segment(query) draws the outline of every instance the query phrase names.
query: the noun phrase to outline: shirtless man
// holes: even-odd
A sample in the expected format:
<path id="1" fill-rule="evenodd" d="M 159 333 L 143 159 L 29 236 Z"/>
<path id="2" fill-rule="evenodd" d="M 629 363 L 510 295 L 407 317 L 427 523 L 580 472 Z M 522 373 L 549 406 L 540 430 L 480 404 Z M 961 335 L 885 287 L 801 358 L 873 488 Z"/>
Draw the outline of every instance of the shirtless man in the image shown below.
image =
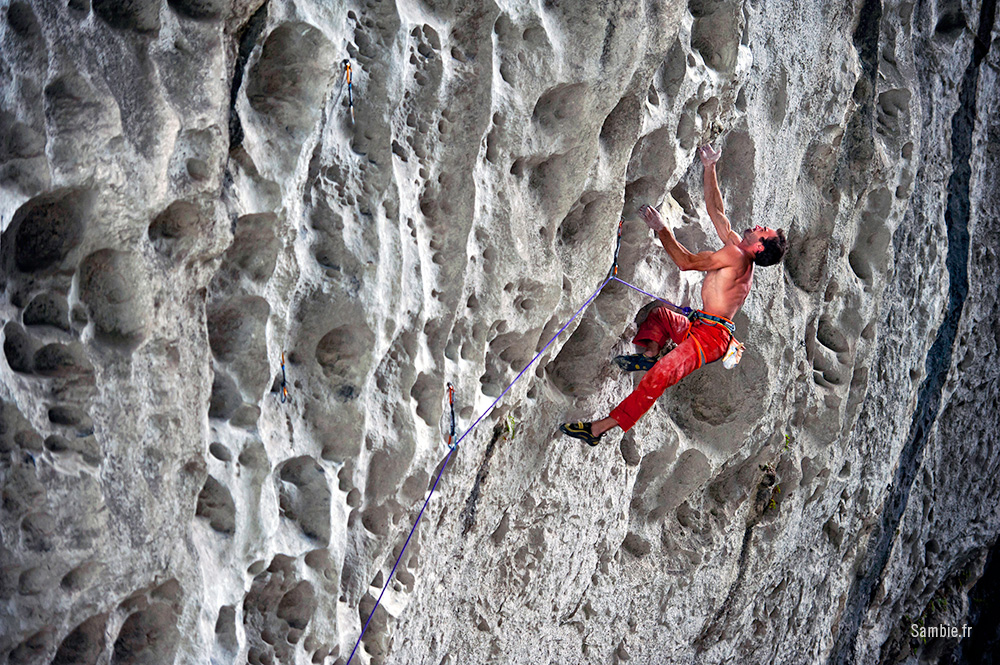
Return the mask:
<path id="1" fill-rule="evenodd" d="M 702 289 L 703 310 L 694 311 L 689 319 L 666 308 L 653 309 L 639 330 L 634 341 L 646 348 L 642 355 L 619 357 L 615 362 L 628 371 L 649 369 L 634 391 L 605 418 L 594 422 L 565 423 L 559 427 L 563 433 L 596 446 L 604 433 L 618 426 L 627 432 L 666 389 L 703 365 L 722 358 L 735 332 L 735 326 L 731 320 L 747 298 L 752 284 L 754 265 L 766 266 L 780 263 L 788 246 L 784 231 L 756 226 L 740 235 L 734 232 L 726 215 L 714 167 L 722 153 L 704 145 L 698 152 L 704 167 L 704 192 L 707 210 L 724 247 L 718 251 L 693 253 L 680 245 L 658 211 L 647 205 L 640 209 L 641 218 L 657 235 L 667 253 L 680 270 L 698 270 L 706 273 Z M 678 346 L 658 360 L 654 359 L 669 336 Z"/>

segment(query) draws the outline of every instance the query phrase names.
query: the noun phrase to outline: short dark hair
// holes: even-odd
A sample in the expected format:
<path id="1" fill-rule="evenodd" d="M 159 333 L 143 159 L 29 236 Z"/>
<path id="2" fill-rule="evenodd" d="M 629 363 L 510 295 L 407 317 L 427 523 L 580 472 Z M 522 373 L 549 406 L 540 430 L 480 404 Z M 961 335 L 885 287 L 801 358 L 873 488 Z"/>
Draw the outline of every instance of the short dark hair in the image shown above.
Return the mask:
<path id="1" fill-rule="evenodd" d="M 788 247 L 788 243 L 783 229 L 777 229 L 775 237 L 761 240 L 763 249 L 754 256 L 754 263 L 759 266 L 770 266 L 778 263 L 783 259 Z"/>

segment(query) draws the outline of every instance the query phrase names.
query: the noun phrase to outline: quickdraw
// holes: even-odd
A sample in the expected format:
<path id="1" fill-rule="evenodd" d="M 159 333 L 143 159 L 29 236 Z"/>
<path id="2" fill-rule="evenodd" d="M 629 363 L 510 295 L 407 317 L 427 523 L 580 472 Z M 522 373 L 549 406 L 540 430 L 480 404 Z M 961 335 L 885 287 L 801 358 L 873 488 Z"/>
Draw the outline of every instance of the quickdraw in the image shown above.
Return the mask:
<path id="1" fill-rule="evenodd" d="M 282 375 L 281 388 L 281 392 L 280 399 L 281 403 L 285 403 L 288 399 L 288 393 L 286 377 L 285 366 L 285 360 L 283 350 L 281 353 L 281 367 Z"/>
<path id="2" fill-rule="evenodd" d="M 618 260 L 620 248 L 621 246 L 622 232 L 623 225 L 625 220 L 621 219 L 617 230 L 616 243 L 613 255 L 613 264 L 607 276 L 609 280 L 617 277 L 618 267 Z"/>
<path id="3" fill-rule="evenodd" d="M 454 450 L 457 446 L 457 440 L 453 445 L 453 440 L 456 433 L 456 423 L 454 405 L 454 395 L 455 391 L 453 386 L 449 381 L 447 387 L 450 411 L 450 429 L 448 439 L 448 444 L 449 449 Z"/>
<path id="4" fill-rule="evenodd" d="M 349 60 L 345 58 L 342 62 L 347 89 L 349 107 L 352 126 L 355 121 L 355 115 L 353 103 L 352 84 L 352 68 Z"/>

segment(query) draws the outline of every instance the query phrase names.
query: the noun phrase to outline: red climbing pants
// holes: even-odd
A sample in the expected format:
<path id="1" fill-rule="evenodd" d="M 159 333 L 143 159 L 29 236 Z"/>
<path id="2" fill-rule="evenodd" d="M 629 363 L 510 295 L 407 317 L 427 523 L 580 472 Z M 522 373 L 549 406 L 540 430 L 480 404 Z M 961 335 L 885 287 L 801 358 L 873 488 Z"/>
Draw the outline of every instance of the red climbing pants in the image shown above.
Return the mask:
<path id="1" fill-rule="evenodd" d="M 729 330 L 722 324 L 703 319 L 697 319 L 692 323 L 685 317 L 664 307 L 660 307 L 652 310 L 639 328 L 633 341 L 637 344 L 655 342 L 662 347 L 668 337 L 678 345 L 664 356 L 645 374 L 634 391 L 609 414 L 624 431 L 628 431 L 644 413 L 649 410 L 665 389 L 705 364 L 723 358 L 732 336 Z"/>

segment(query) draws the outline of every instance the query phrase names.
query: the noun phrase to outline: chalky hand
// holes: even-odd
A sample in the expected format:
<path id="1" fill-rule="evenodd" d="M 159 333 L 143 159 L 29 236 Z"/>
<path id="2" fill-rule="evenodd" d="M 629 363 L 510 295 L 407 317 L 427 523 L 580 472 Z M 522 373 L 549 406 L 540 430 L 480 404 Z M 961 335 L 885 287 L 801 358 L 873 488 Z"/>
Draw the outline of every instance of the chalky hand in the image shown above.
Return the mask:
<path id="1" fill-rule="evenodd" d="M 699 155 L 704 166 L 707 167 L 716 163 L 722 155 L 721 150 L 714 150 L 711 145 L 706 145 L 699 148 Z"/>
<path id="2" fill-rule="evenodd" d="M 667 228 L 664 220 L 660 213 L 654 208 L 645 204 L 639 209 L 640 216 L 649 228 L 656 233 Z"/>

